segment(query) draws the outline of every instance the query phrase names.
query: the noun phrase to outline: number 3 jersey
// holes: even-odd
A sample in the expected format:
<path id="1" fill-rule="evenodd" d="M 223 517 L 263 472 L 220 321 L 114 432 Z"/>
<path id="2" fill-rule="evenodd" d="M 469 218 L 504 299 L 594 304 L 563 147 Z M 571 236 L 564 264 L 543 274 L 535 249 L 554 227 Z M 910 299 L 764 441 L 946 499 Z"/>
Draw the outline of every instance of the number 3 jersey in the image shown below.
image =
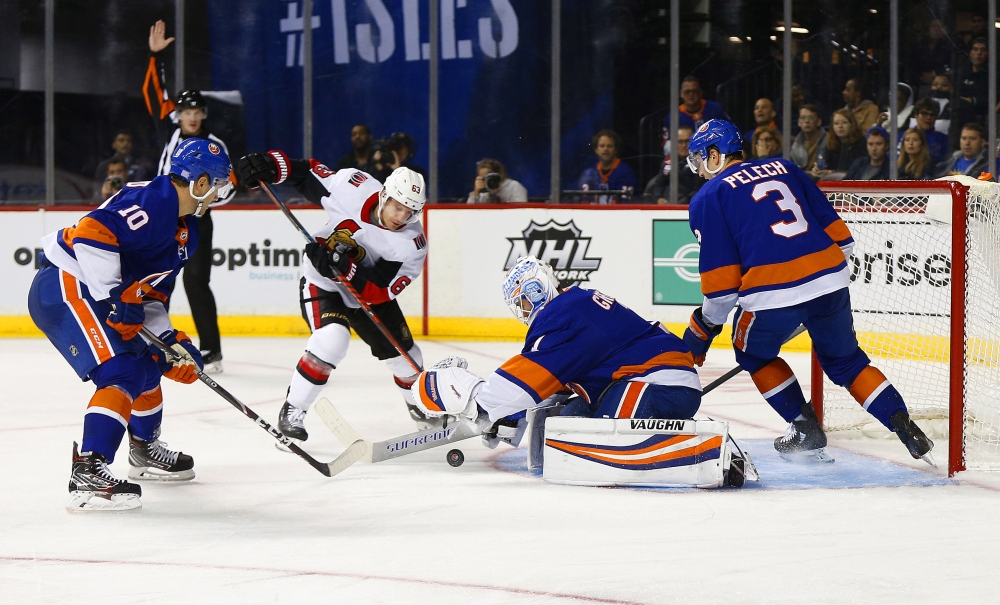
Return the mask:
<path id="1" fill-rule="evenodd" d="M 190 216 L 179 217 L 179 203 L 176 191 L 168 176 L 160 176 L 150 181 L 128 183 L 120 192 L 86 215 L 74 226 L 61 229 L 42 238 L 43 251 L 49 262 L 86 284 L 94 300 L 108 299 L 110 290 L 121 283 L 144 280 L 154 287 L 146 297 L 163 302 L 167 299 L 165 286 L 171 282 L 193 253 L 198 243 L 198 222 Z"/>
<path id="2" fill-rule="evenodd" d="M 709 181 L 692 199 L 689 209 L 690 227 L 700 243 L 700 267 L 704 318 L 713 325 L 723 325 L 737 300 L 743 309 L 754 311 L 792 306 L 848 286 L 850 273 L 846 259 L 854 245 L 852 235 L 825 196 L 806 174 L 791 162 L 781 159 L 760 159 L 733 165 Z"/>
<path id="3" fill-rule="evenodd" d="M 613 381 L 624 380 L 685 387 L 702 391 L 691 352 L 682 340 L 657 323 L 650 323 L 628 308 L 596 290 L 571 287 L 555 297 L 537 314 L 528 331 L 522 352 L 510 359 L 494 372 L 475 398 L 494 420 L 524 409 L 536 407 L 539 402 L 572 385 L 573 390 L 595 408 L 602 393 Z"/>
<path id="4" fill-rule="evenodd" d="M 425 237 L 420 222 L 408 224 L 397 231 L 392 231 L 374 223 L 373 214 L 377 207 L 382 184 L 366 172 L 350 169 L 334 173 L 323 164 L 310 160 L 309 174 L 297 187 L 310 201 L 321 204 L 329 216 L 328 222 L 321 228 L 312 232 L 313 236 L 332 249 L 349 251 L 364 281 L 360 285 L 356 277 L 353 283 L 363 299 L 370 304 L 384 303 L 394 299 L 421 273 L 427 250 Z M 307 280 L 326 291 L 340 292 L 346 305 L 352 308 L 359 307 L 340 284 L 321 275 L 310 262 L 304 262 L 304 275 Z"/>

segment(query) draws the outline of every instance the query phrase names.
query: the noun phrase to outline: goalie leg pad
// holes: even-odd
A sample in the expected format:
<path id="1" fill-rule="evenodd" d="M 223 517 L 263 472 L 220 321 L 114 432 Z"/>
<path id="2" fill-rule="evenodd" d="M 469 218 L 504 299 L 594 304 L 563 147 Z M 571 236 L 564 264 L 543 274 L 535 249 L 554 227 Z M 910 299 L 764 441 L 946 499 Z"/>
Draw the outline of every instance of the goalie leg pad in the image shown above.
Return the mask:
<path id="1" fill-rule="evenodd" d="M 623 420 L 554 416 L 546 419 L 543 478 L 551 482 L 571 485 L 681 487 L 713 488 L 722 486 L 731 461 L 731 451 L 726 445 L 728 437 L 728 423 L 716 421 L 649 419 L 629 419 Z"/>
<path id="2" fill-rule="evenodd" d="M 411 388 L 415 401 L 422 412 L 428 416 L 435 417 L 447 415 L 462 416 L 470 420 L 476 420 L 478 413 L 475 396 L 485 381 L 474 373 L 458 366 L 444 369 L 424 371 L 419 374 L 416 381 Z"/>

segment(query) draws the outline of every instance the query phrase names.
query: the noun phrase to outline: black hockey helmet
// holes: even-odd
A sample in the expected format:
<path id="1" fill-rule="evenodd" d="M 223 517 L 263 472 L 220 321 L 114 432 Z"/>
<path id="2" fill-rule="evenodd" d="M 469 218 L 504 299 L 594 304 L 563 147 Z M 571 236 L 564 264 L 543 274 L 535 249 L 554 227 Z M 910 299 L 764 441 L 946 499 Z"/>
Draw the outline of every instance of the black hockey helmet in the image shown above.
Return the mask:
<path id="1" fill-rule="evenodd" d="M 186 109 L 198 109 L 207 110 L 207 105 L 204 97 L 198 90 L 183 90 L 178 95 L 175 104 L 178 111 Z"/>

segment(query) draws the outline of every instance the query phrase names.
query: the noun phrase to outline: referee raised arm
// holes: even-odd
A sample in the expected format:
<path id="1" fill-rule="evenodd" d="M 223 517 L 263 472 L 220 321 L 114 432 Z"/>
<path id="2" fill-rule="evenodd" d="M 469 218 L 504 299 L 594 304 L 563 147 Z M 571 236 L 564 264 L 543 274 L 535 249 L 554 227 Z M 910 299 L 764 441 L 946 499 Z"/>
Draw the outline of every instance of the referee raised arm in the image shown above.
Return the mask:
<path id="1" fill-rule="evenodd" d="M 204 122 L 207 115 L 205 99 L 199 91 L 185 90 L 178 93 L 176 101 L 170 99 L 165 83 L 163 64 L 160 54 L 175 38 L 165 38 L 165 23 L 161 19 L 151 27 L 149 38 L 150 57 L 143 86 L 143 93 L 147 108 L 155 123 L 159 139 L 163 146 L 158 165 L 157 175 L 168 174 L 170 166 L 170 159 L 177 145 L 187 138 L 196 137 L 209 139 L 228 151 L 223 141 L 209 132 Z M 199 347 L 208 373 L 222 373 L 222 354 L 215 299 L 209 285 L 211 270 L 213 224 L 210 210 L 199 218 L 200 243 L 183 270 L 183 281 L 199 338 Z M 212 204 L 210 208 L 221 206 L 231 200 L 231 195 Z"/>

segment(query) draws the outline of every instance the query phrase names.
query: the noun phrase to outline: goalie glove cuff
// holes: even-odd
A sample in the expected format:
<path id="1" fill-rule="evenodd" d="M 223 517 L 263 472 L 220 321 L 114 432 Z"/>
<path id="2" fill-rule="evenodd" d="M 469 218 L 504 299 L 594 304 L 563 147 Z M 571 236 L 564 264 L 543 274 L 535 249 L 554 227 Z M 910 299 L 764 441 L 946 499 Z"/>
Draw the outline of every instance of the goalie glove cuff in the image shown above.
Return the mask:
<path id="1" fill-rule="evenodd" d="M 474 421 L 480 414 L 474 397 L 485 382 L 482 378 L 461 367 L 451 367 L 443 369 L 422 371 L 411 388 L 414 399 L 421 410 L 429 417 L 458 416 Z"/>

